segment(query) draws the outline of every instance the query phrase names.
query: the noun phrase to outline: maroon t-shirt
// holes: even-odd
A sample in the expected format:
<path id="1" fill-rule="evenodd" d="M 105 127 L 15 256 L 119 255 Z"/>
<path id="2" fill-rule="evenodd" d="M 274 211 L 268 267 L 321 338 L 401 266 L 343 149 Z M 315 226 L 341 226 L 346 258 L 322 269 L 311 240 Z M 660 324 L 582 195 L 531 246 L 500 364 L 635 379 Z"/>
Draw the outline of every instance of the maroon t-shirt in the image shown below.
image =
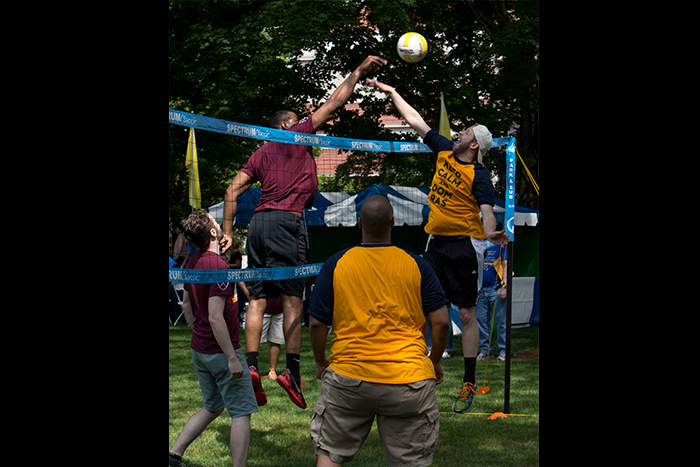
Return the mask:
<path id="1" fill-rule="evenodd" d="M 211 296 L 226 296 L 224 318 L 226 322 L 234 349 L 240 349 L 239 336 L 238 305 L 231 300 L 234 293 L 234 283 L 191 284 L 187 282 L 184 286 L 188 294 L 194 317 L 193 330 L 191 342 L 191 349 L 204 354 L 224 353 L 217 342 L 209 321 L 208 301 Z M 187 269 L 203 269 L 207 270 L 218 269 L 229 269 L 228 265 L 214 252 L 198 250 L 188 262 Z"/>
<path id="2" fill-rule="evenodd" d="M 275 315 L 283 313 L 282 303 L 280 298 L 267 298 L 267 304 L 266 308 L 265 313 L 271 315 Z"/>
<path id="3" fill-rule="evenodd" d="M 267 142 L 252 155 L 246 164 L 241 170 L 248 175 L 253 178 L 253 182 L 260 181 L 262 185 L 261 197 L 255 212 L 267 209 L 272 209 L 301 212 L 305 207 L 311 209 L 318 186 L 316 163 L 313 158 L 311 146 L 273 142 Z M 311 114 L 290 127 L 287 131 L 311 134 L 315 134 Z"/>

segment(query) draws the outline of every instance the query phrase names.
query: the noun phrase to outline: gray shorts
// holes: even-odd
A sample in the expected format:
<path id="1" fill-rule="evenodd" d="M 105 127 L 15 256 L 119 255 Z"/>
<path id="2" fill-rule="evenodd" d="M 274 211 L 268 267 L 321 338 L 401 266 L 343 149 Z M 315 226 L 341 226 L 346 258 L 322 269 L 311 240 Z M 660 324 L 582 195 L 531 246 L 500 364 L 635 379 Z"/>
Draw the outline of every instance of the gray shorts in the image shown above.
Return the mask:
<path id="1" fill-rule="evenodd" d="M 191 353 L 199 381 L 205 409 L 211 412 L 218 412 L 225 407 L 232 419 L 258 412 L 258 406 L 254 395 L 250 373 L 244 355 L 240 349 L 236 349 L 236 356 L 243 367 L 244 373 L 243 377 L 229 381 L 228 360 L 224 353 L 210 354 L 204 354 L 191 349 Z"/>
<path id="2" fill-rule="evenodd" d="M 369 433 L 376 414 L 379 433 L 389 466 L 418 467 L 431 465 L 437 444 L 440 423 L 435 391 L 437 381 L 433 379 L 398 385 L 370 383 L 340 375 L 328 367 L 323 374 L 323 381 L 310 426 L 310 434 L 318 455 L 328 456 L 332 462 L 343 464 L 352 460 L 364 442 Z"/>

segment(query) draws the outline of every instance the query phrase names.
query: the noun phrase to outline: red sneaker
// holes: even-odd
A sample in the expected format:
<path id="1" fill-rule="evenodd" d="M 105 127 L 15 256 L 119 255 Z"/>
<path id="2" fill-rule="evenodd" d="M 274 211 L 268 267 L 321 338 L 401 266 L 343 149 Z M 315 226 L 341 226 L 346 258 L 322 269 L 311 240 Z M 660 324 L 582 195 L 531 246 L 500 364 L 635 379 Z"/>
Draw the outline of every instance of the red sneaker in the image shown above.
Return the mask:
<path id="1" fill-rule="evenodd" d="M 303 409 L 307 408 L 307 405 L 303 396 L 301 387 L 297 384 L 288 368 L 287 370 L 277 377 L 277 381 L 280 386 L 285 389 L 294 404 Z"/>
<path id="2" fill-rule="evenodd" d="M 264 406 L 267 402 L 267 398 L 265 393 L 262 387 L 261 382 L 260 376 L 258 370 L 254 366 L 250 366 L 249 369 L 251 375 L 252 383 L 256 400 L 258 406 Z"/>

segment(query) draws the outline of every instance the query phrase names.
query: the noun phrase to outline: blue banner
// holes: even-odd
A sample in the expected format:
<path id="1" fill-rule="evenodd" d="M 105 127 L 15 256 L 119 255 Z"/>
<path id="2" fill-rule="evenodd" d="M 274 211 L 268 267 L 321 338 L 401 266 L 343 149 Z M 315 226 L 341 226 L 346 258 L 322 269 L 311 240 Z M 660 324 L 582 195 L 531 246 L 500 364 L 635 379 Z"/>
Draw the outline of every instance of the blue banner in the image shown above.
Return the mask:
<path id="1" fill-rule="evenodd" d="M 513 139 L 515 138 L 511 137 L 501 137 L 499 138 L 493 138 L 492 140 L 492 144 L 491 148 L 494 148 L 502 146 L 507 144 Z"/>
<path id="2" fill-rule="evenodd" d="M 381 141 L 365 140 L 308 134 L 238 123 L 199 115 L 181 111 L 169 109 L 169 123 L 210 131 L 256 139 L 283 143 L 316 146 L 346 150 L 407 153 L 424 152 L 428 153 L 432 152 L 428 146 L 422 143 L 395 141 Z"/>
<path id="3" fill-rule="evenodd" d="M 516 152 L 515 154 L 516 141 L 514 137 L 508 137 L 506 149 L 507 161 L 507 178 L 505 198 L 505 228 L 506 232 L 510 237 L 510 241 L 514 242 L 515 240 L 514 230 L 515 204 L 515 172 Z M 507 138 L 498 138 L 502 140 Z"/>
<path id="4" fill-rule="evenodd" d="M 241 269 L 199 270 L 173 268 L 169 268 L 169 282 L 192 283 L 200 284 L 237 282 L 242 281 L 246 282 L 253 281 L 286 280 L 306 277 L 318 275 L 323 264 L 321 263 L 316 263 L 293 267 L 273 268 Z"/>
<path id="5" fill-rule="evenodd" d="M 169 109 L 169 122 L 178 125 L 250 138 L 283 143 L 316 146 L 349 150 L 403 153 L 428 153 L 432 152 L 428 146 L 422 143 L 394 141 L 383 141 L 363 140 L 308 134 L 238 123 L 199 115 L 181 111 Z M 492 149 L 506 144 L 507 164 L 507 178 L 505 202 L 505 230 L 514 242 L 515 190 L 515 152 L 516 138 L 510 137 L 493 138 Z M 225 282 L 212 280 L 204 283 Z M 266 280 L 276 280 L 281 279 L 276 277 Z M 238 281 L 247 279 L 234 279 Z"/>

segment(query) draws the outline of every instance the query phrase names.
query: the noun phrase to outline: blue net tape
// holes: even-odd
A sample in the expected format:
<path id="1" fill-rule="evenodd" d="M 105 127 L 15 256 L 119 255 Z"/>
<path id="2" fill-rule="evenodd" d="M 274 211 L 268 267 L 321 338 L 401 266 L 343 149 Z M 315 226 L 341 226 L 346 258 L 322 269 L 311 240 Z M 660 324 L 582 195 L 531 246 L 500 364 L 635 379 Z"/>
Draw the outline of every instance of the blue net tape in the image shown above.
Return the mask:
<path id="1" fill-rule="evenodd" d="M 196 284 L 258 281 L 283 280 L 293 279 L 313 276 L 318 275 L 323 264 L 321 263 L 315 263 L 294 267 L 272 268 L 242 269 L 214 270 L 197 270 L 174 268 L 169 268 L 169 282 L 192 283 Z"/>

